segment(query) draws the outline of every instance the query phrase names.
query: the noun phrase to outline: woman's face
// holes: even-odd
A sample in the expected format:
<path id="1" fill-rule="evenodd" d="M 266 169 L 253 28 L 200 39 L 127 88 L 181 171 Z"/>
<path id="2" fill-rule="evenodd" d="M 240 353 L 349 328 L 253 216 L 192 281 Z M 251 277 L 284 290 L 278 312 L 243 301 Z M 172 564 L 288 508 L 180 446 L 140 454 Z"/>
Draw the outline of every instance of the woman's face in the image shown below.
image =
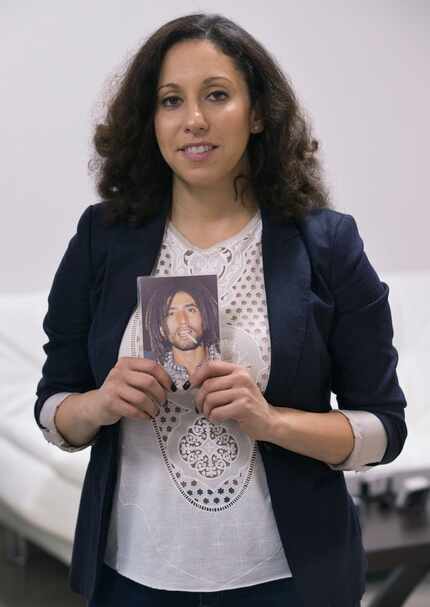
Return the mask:
<path id="1" fill-rule="evenodd" d="M 240 173 L 247 173 L 246 147 L 255 121 L 255 113 L 251 110 L 248 89 L 245 79 L 235 67 L 231 59 L 220 51 L 211 42 L 190 40 L 176 44 L 166 53 L 160 73 L 154 127 L 160 151 L 176 178 L 192 186 L 211 186 L 231 181 Z M 203 142 L 215 147 L 206 150 L 184 147 Z"/>

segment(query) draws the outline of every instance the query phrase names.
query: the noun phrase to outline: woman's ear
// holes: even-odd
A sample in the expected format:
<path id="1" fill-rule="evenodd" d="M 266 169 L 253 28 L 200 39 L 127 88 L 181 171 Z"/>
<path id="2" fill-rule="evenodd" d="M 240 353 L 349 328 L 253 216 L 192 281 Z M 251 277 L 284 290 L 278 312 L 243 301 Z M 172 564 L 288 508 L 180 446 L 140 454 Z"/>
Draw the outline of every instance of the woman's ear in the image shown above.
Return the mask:
<path id="1" fill-rule="evenodd" d="M 251 129 L 251 130 L 253 134 L 261 132 L 264 130 L 264 127 L 261 122 L 258 121 L 254 123 Z"/>
<path id="2" fill-rule="evenodd" d="M 264 121 L 262 112 L 260 102 L 257 101 L 254 108 L 252 109 L 250 119 L 250 129 L 253 134 L 261 132 L 264 130 Z"/>

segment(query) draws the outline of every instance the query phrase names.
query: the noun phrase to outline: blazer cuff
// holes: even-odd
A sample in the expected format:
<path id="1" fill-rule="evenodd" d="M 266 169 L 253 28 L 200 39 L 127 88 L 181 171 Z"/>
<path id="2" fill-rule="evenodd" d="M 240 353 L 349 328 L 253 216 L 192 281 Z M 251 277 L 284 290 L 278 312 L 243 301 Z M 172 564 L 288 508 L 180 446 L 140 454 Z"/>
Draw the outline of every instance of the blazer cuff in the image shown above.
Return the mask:
<path id="1" fill-rule="evenodd" d="M 95 440 L 92 441 L 84 445 L 77 447 L 70 444 L 65 440 L 63 436 L 59 433 L 55 424 L 55 416 L 57 409 L 67 396 L 68 396 L 74 393 L 62 392 L 53 395 L 46 400 L 43 405 L 40 414 L 40 422 L 45 428 L 41 430 L 46 440 L 50 443 L 58 447 L 63 451 L 72 452 L 80 451 L 94 444 Z"/>
<path id="2" fill-rule="evenodd" d="M 328 464 L 333 470 L 350 471 L 365 471 L 372 468 L 371 464 L 379 463 L 382 459 L 385 453 L 388 441 L 386 432 L 382 423 L 376 415 L 367 411 L 354 411 L 337 409 L 349 420 L 354 436 L 354 446 L 353 450 L 347 459 L 339 464 L 335 465 Z"/>

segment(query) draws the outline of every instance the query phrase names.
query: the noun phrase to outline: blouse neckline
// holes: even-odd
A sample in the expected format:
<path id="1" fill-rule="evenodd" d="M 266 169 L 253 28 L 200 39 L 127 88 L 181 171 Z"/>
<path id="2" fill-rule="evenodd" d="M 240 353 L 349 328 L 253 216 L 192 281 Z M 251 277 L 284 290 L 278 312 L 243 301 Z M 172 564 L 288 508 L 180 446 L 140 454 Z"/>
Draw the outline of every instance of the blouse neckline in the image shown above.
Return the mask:
<path id="1" fill-rule="evenodd" d="M 217 242 L 209 247 L 203 248 L 197 246 L 192 243 L 174 226 L 170 220 L 168 222 L 167 227 L 182 244 L 187 248 L 205 254 L 210 253 L 222 247 L 228 247 L 242 238 L 249 232 L 251 232 L 260 220 L 261 216 L 259 208 L 257 211 L 247 223 L 240 231 L 228 238 Z"/>

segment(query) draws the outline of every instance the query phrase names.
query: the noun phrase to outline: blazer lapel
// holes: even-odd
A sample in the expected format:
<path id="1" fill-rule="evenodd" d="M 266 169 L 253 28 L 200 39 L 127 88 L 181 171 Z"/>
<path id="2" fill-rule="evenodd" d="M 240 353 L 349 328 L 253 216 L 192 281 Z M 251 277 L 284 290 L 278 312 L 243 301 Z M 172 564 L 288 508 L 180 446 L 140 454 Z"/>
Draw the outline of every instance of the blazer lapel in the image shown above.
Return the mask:
<path id="1" fill-rule="evenodd" d="M 310 261 L 303 240 L 295 222 L 282 223 L 271 217 L 267 209 L 262 208 L 262 243 L 263 265 L 271 343 L 271 368 L 265 396 L 269 402 L 277 406 L 287 405 L 292 388 L 304 342 L 310 292 Z"/>
<path id="2" fill-rule="evenodd" d="M 115 239 L 108 256 L 104 283 L 99 306 L 94 319 L 92 331 L 94 338 L 94 359 L 97 379 L 101 384 L 104 379 L 116 362 L 122 337 L 130 317 L 137 304 L 137 276 L 150 275 L 155 264 L 162 241 L 167 217 L 167 207 L 163 204 L 161 212 L 142 226 L 134 228 L 123 226 L 118 228 L 119 233 Z"/>

